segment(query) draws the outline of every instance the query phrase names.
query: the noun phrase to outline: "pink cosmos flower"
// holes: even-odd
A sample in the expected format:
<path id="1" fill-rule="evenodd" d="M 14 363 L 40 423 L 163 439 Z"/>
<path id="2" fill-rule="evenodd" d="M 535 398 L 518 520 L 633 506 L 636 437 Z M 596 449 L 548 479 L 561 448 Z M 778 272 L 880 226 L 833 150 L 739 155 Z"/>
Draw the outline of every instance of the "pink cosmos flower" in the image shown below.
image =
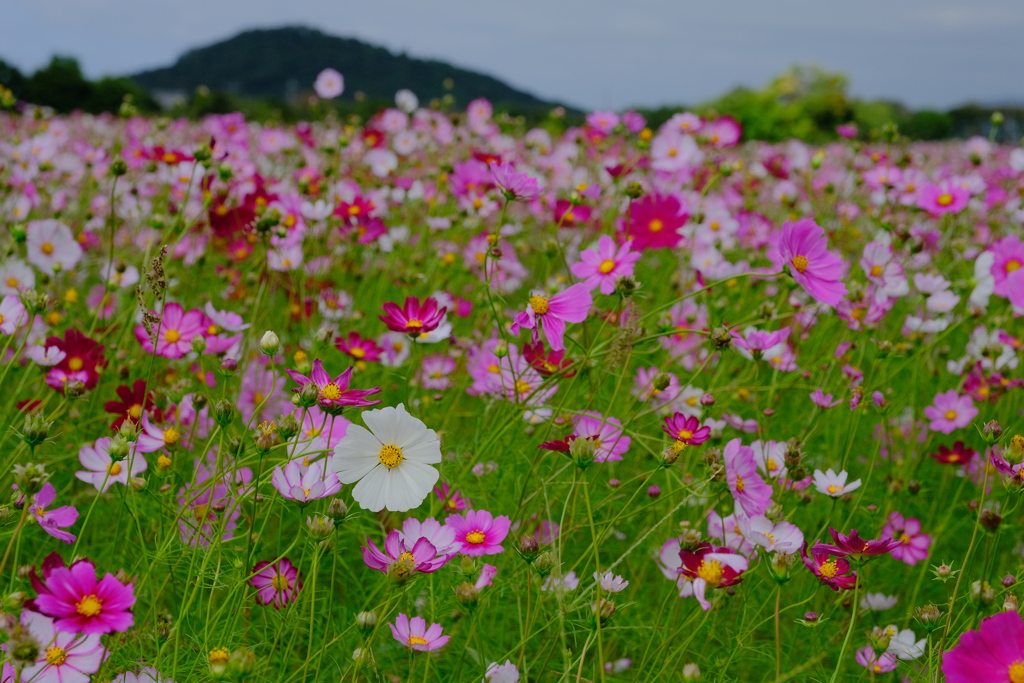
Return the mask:
<path id="1" fill-rule="evenodd" d="M 443 636 L 441 624 L 434 623 L 427 628 L 425 620 L 421 617 L 414 617 L 410 619 L 405 613 L 400 613 L 397 618 L 395 624 L 389 624 L 394 638 L 404 646 L 417 651 L 431 651 L 441 648 L 450 640 L 450 636 Z"/>
<path id="2" fill-rule="evenodd" d="M 540 189 L 537 180 L 524 173 L 516 172 L 512 164 L 508 162 L 499 162 L 491 161 L 489 167 L 495 184 L 504 194 L 507 200 L 532 201 L 540 195 Z"/>
<path id="3" fill-rule="evenodd" d="M 149 453 L 164 449 L 169 449 L 175 447 L 181 439 L 181 433 L 175 426 L 169 426 L 165 429 L 161 426 L 153 423 L 150 419 L 148 413 L 143 413 L 141 422 L 142 428 L 138 436 L 136 449 L 141 453 Z"/>
<path id="4" fill-rule="evenodd" d="M 102 645 L 100 633 L 84 635 L 73 631 L 69 632 L 57 627 L 52 619 L 40 614 L 26 610 L 21 613 L 21 624 L 35 642 L 41 645 L 36 662 L 24 666 L 17 680 L 36 683 L 88 683 L 92 675 L 98 671 L 108 654 Z M 0 679 L 5 683 L 12 683 L 16 680 L 13 675 L 7 678 L 8 666 L 5 662 L 4 674 Z M 10 646 L 6 644 L 2 647 L 7 651 Z"/>
<path id="5" fill-rule="evenodd" d="M 918 562 L 927 558 L 931 540 L 929 535 L 921 533 L 921 525 L 919 520 L 914 518 L 905 518 L 898 512 L 894 511 L 890 515 L 886 525 L 882 528 L 881 537 L 895 539 L 901 543 L 890 550 L 890 554 L 896 559 L 904 562 L 912 566 Z"/>
<path id="6" fill-rule="evenodd" d="M 95 567 L 90 560 L 79 560 L 67 568 L 58 554 L 52 553 L 42 563 L 43 581 L 32 570 L 30 580 L 38 595 L 31 603 L 31 609 L 56 619 L 54 626 L 58 630 L 71 633 L 96 634 L 125 631 L 134 624 L 134 617 L 130 610 L 136 601 L 133 584 L 124 585 L 110 572 L 97 581 Z"/>
<path id="7" fill-rule="evenodd" d="M 614 240 L 606 234 L 599 238 L 596 249 L 588 249 L 581 252 L 579 262 L 573 264 L 570 269 L 573 275 L 584 280 L 590 291 L 599 287 L 602 294 L 609 295 L 614 292 L 619 278 L 633 275 L 635 264 L 643 255 L 639 252 L 630 251 L 632 240 L 628 240 L 621 246 L 617 246 Z"/>
<path id="8" fill-rule="evenodd" d="M 406 537 L 403 532 L 394 530 L 386 537 L 383 552 L 367 537 L 368 547 L 362 547 L 364 563 L 370 568 L 386 574 L 393 572 L 399 573 L 405 578 L 409 578 L 414 572 L 431 573 L 445 565 L 454 555 L 447 553 L 442 553 L 426 536 Z"/>
<path id="9" fill-rule="evenodd" d="M 465 555 L 474 557 L 478 556 L 499 554 L 505 551 L 501 544 L 508 534 L 510 529 L 510 519 L 506 516 L 492 517 L 491 513 L 485 510 L 476 511 L 468 510 L 462 515 L 448 515 L 445 524 L 454 530 L 456 542 L 462 544 L 459 552 Z"/>
<path id="10" fill-rule="evenodd" d="M 413 335 L 417 335 L 432 331 L 440 325 L 447 311 L 446 307 L 438 308 L 437 300 L 427 297 L 422 304 L 417 297 L 407 297 L 402 308 L 399 308 L 397 304 L 390 302 L 382 304 L 386 315 L 378 316 L 391 331 Z"/>
<path id="11" fill-rule="evenodd" d="M 666 416 L 663 431 L 675 440 L 690 445 L 696 445 L 706 442 L 710 437 L 710 427 L 701 425 L 700 420 L 692 416 L 687 416 L 676 412 L 673 416 Z"/>
<path id="12" fill-rule="evenodd" d="M 443 483 L 439 486 L 434 486 L 434 494 L 437 495 L 446 511 L 452 512 L 464 510 L 468 507 L 468 501 L 459 490 L 452 490 L 448 483 Z"/>
<path id="13" fill-rule="evenodd" d="M 338 337 L 334 340 L 335 346 L 338 350 L 358 361 L 369 362 L 379 362 L 381 355 L 384 351 L 372 338 L 363 338 L 358 332 L 352 331 L 345 337 Z"/>
<path id="14" fill-rule="evenodd" d="M 702 542 L 692 549 L 683 547 L 679 553 L 681 564 L 679 571 L 680 577 L 689 580 L 681 587 L 680 597 L 694 596 L 706 612 L 712 606 L 705 596 L 708 590 L 727 587 L 742 582 L 741 574 L 746 571 L 749 565 L 747 558 L 740 555 L 732 548 L 715 546 L 706 542 Z"/>
<path id="15" fill-rule="evenodd" d="M 278 609 L 296 600 L 302 588 L 301 576 L 297 568 L 292 564 L 288 558 L 282 558 L 275 562 L 261 561 L 256 564 L 249 582 L 257 591 L 256 596 L 256 603 L 262 605 L 271 605 Z"/>
<path id="16" fill-rule="evenodd" d="M 73 543 L 77 537 L 61 528 L 72 526 L 78 519 L 78 510 L 72 506 L 63 506 L 47 510 L 50 505 L 55 501 L 56 493 L 53 485 L 46 481 L 41 489 L 31 500 L 29 504 L 32 514 L 43 530 L 50 535 L 67 544 Z"/>
<path id="17" fill-rule="evenodd" d="M 458 552 L 460 545 L 455 538 L 455 533 L 452 528 L 442 524 L 433 518 L 427 518 L 421 522 L 414 518 L 408 518 L 403 523 L 399 538 L 407 547 L 412 547 L 421 539 L 426 539 L 436 548 L 438 557 L 447 556 L 449 560 Z"/>
<path id="18" fill-rule="evenodd" d="M 815 405 L 821 408 L 826 409 L 833 407 L 842 403 L 842 399 L 833 400 L 833 394 L 824 394 L 822 390 L 819 388 L 810 394 L 810 398 Z"/>
<path id="19" fill-rule="evenodd" d="M 861 665 L 874 674 L 878 674 L 892 671 L 896 669 L 898 661 L 895 655 L 887 651 L 878 655 L 869 644 L 857 650 L 855 660 Z"/>
<path id="20" fill-rule="evenodd" d="M 960 396 L 954 388 L 944 393 L 936 394 L 933 405 L 925 408 L 924 412 L 926 417 L 930 420 L 929 430 L 949 434 L 955 430 L 969 425 L 979 411 L 974 405 L 972 397 L 968 395 Z"/>
<path id="21" fill-rule="evenodd" d="M 840 557 L 848 556 L 860 560 L 868 556 L 888 554 L 895 547 L 902 542 L 891 537 L 886 538 L 884 532 L 880 540 L 864 540 L 854 528 L 848 536 L 841 533 L 829 526 L 829 532 L 835 544 L 824 544 L 817 541 L 812 550 L 815 555 L 824 554 Z"/>
<path id="22" fill-rule="evenodd" d="M 586 284 L 578 283 L 571 286 L 561 293 L 549 299 L 539 295 L 531 296 L 526 310 L 515 317 L 511 327 L 512 334 L 517 335 L 521 328 L 534 330 L 533 337 L 534 343 L 539 339 L 538 329 L 542 328 L 551 350 L 560 351 L 564 349 L 565 323 L 579 323 L 585 320 L 593 303 L 593 298 Z"/>
<path id="23" fill-rule="evenodd" d="M 115 462 L 109 454 L 109 446 L 111 438 L 105 437 L 96 440 L 93 446 L 83 446 L 79 453 L 79 459 L 86 471 L 76 471 L 75 476 L 79 479 L 94 486 L 100 493 L 104 493 L 115 483 L 127 485 L 130 478 L 139 475 L 147 469 L 148 465 L 143 455 L 132 450 L 126 458 Z"/>
<path id="24" fill-rule="evenodd" d="M 381 400 L 369 400 L 365 398 L 381 391 L 379 387 L 366 390 L 349 389 L 351 378 L 354 368 L 350 366 L 336 378 L 332 378 L 324 369 L 321 361 L 317 359 L 313 362 L 309 377 L 290 369 L 285 370 L 292 379 L 299 383 L 299 387 L 293 388 L 294 393 L 300 393 L 305 385 L 312 384 L 316 386 L 319 392 L 318 405 L 325 412 L 329 414 L 339 414 L 344 407 L 362 407 L 379 404 Z"/>
<path id="25" fill-rule="evenodd" d="M 1007 683 L 1024 680 L 1024 622 L 1019 612 L 1013 610 L 1000 613 L 982 620 L 977 631 L 967 631 L 961 636 L 958 644 L 943 654 L 942 671 L 946 678 L 946 683 L 977 683 L 981 681 Z"/>
<path id="26" fill-rule="evenodd" d="M 315 500 L 337 494 L 342 489 L 336 473 L 330 472 L 324 477 L 324 468 L 320 466 L 310 466 L 304 467 L 299 461 L 291 461 L 284 465 L 275 467 L 272 476 L 272 484 L 284 498 L 297 501 L 303 506 Z"/>
<path id="27" fill-rule="evenodd" d="M 577 416 L 575 420 L 574 437 L 579 438 L 588 438 L 594 440 L 595 450 L 594 462 L 622 461 L 622 455 L 629 450 L 631 443 L 631 438 L 623 435 L 621 422 L 613 417 L 605 417 L 594 411 L 586 411 L 581 415 Z"/>
<path id="28" fill-rule="evenodd" d="M 29 322 L 29 317 L 23 304 L 17 295 L 12 294 L 4 297 L 0 303 L 0 333 L 7 335 L 11 335 L 20 327 Z"/>
<path id="29" fill-rule="evenodd" d="M 948 213 L 958 213 L 967 207 L 970 197 L 970 191 L 962 186 L 955 183 L 951 180 L 945 180 L 937 184 L 928 184 L 919 190 L 918 197 L 918 207 L 936 216 Z"/>
<path id="30" fill-rule="evenodd" d="M 751 328 L 747 329 L 742 335 L 734 330 L 729 331 L 734 338 L 733 345 L 740 350 L 740 354 L 759 361 L 765 350 L 770 349 L 788 339 L 790 332 L 789 326 L 773 332 L 764 332 Z"/>
<path id="31" fill-rule="evenodd" d="M 180 359 L 192 350 L 191 342 L 194 337 L 202 334 L 210 327 L 210 322 L 200 310 L 194 309 L 186 313 L 181 305 L 173 302 L 164 306 L 161 321 L 153 330 L 157 335 L 155 347 L 145 327 L 140 325 L 135 328 L 135 336 L 144 350 L 169 359 Z"/>
<path id="32" fill-rule="evenodd" d="M 90 378 L 88 373 L 84 370 L 76 371 L 66 371 L 58 367 L 53 367 L 47 374 L 45 381 L 47 385 L 57 390 L 59 393 L 64 394 L 69 383 L 74 382 L 81 382 L 87 386 Z"/>
<path id="33" fill-rule="evenodd" d="M 728 486 L 737 504 L 748 517 L 762 515 L 771 503 L 772 487 L 764 482 L 758 473 L 754 452 L 750 447 L 742 445 L 741 439 L 737 438 L 730 441 L 723 450 Z"/>
<path id="34" fill-rule="evenodd" d="M 639 250 L 673 248 L 679 245 L 682 238 L 678 231 L 688 220 L 689 212 L 677 196 L 654 193 L 632 202 L 628 218 L 623 220 L 620 231 L 624 240 L 629 240 L 632 246 Z"/>
<path id="35" fill-rule="evenodd" d="M 451 376 L 456 370 L 456 360 L 444 354 L 431 354 L 424 357 L 420 369 L 417 374 L 418 381 L 424 388 L 434 390 L 445 390 L 451 385 Z"/>
<path id="36" fill-rule="evenodd" d="M 314 89 L 318 96 L 323 99 L 332 99 L 341 95 L 344 90 L 344 79 L 341 73 L 331 68 L 326 68 L 319 73 L 314 83 Z"/>
<path id="37" fill-rule="evenodd" d="M 822 228 L 812 219 L 803 219 L 795 222 L 788 221 L 783 226 L 778 248 L 778 253 L 782 263 L 789 266 L 791 275 L 811 297 L 818 301 L 835 307 L 847 292 L 846 286 L 841 280 L 843 272 L 843 262 L 840 257 L 827 250 L 827 239 Z"/>

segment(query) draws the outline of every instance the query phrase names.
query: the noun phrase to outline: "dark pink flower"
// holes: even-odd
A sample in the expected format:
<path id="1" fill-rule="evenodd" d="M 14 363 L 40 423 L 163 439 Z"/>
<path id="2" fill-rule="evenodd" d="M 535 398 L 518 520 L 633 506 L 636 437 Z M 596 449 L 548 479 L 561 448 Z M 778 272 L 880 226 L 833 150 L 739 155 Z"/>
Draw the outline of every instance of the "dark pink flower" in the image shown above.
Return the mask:
<path id="1" fill-rule="evenodd" d="M 801 548 L 801 557 L 806 567 L 823 583 L 835 591 L 853 589 L 857 581 L 856 572 L 851 570 L 850 562 L 841 556 L 832 558 L 829 553 L 817 551 L 821 543 L 816 542 L 810 558 L 807 553 L 807 543 L 805 542 Z"/>
<path id="2" fill-rule="evenodd" d="M 848 536 L 841 533 L 829 526 L 829 531 L 834 541 L 834 545 L 817 542 L 813 548 L 813 553 L 833 555 L 839 557 L 844 557 L 848 556 L 860 560 L 868 556 L 887 554 L 902 542 L 891 537 L 886 538 L 884 533 L 881 540 L 864 540 L 854 528 Z"/>
<path id="3" fill-rule="evenodd" d="M 725 447 L 723 451 L 728 486 L 737 504 L 747 516 L 754 517 L 763 514 L 771 503 L 772 487 L 764 482 L 758 473 L 754 450 L 747 446 L 742 446 L 741 439 L 737 438 L 730 441 Z"/>
<path id="4" fill-rule="evenodd" d="M 313 362 L 309 378 L 294 370 L 286 370 L 290 377 L 301 385 L 292 391 L 299 393 L 306 384 L 314 384 L 318 390 L 317 405 L 327 413 L 338 412 L 345 407 L 360 407 L 379 404 L 381 400 L 367 400 L 367 397 L 381 392 L 380 387 L 367 390 L 361 390 L 349 389 L 353 367 L 348 368 L 336 378 L 332 378 L 324 369 L 321 361 L 318 359 Z"/>
<path id="5" fill-rule="evenodd" d="M 56 630 L 86 634 L 98 634 L 125 631 L 134 624 L 134 617 L 130 610 L 135 603 L 134 588 L 131 584 L 125 586 L 110 572 L 97 581 L 95 567 L 90 560 L 80 560 L 69 567 L 65 567 L 59 555 L 53 553 L 45 559 L 42 565 L 43 579 L 39 579 L 34 570 L 29 577 L 39 596 L 26 605 L 33 610 L 54 618 Z"/>
<path id="6" fill-rule="evenodd" d="M 525 311 L 516 316 L 511 327 L 512 334 L 518 334 L 521 328 L 534 330 L 533 342 L 539 339 L 538 329 L 543 329 L 549 345 L 554 352 L 564 350 L 565 323 L 579 323 L 585 320 L 593 303 L 593 298 L 586 284 L 577 283 L 554 297 L 548 298 L 538 295 L 531 296 Z"/>
<path id="7" fill-rule="evenodd" d="M 706 442 L 710 437 L 710 427 L 701 425 L 699 418 L 678 413 L 665 417 L 665 424 L 663 429 L 671 438 L 688 445 L 695 445 Z"/>
<path id="8" fill-rule="evenodd" d="M 381 355 L 384 351 L 372 338 L 363 338 L 358 332 L 352 331 L 345 337 L 337 337 L 334 341 L 336 348 L 357 361 L 372 362 L 379 362 Z"/>
<path id="9" fill-rule="evenodd" d="M 508 535 L 510 527 L 510 519 L 506 516 L 492 517 L 490 512 L 483 510 L 477 511 L 469 510 L 463 515 L 450 515 L 446 520 L 446 525 L 454 531 L 456 543 L 461 544 L 460 553 L 469 556 L 476 556 L 500 554 L 505 549 L 500 545 Z"/>
<path id="10" fill-rule="evenodd" d="M 706 612 L 711 606 L 705 595 L 708 590 L 727 587 L 742 582 L 741 575 L 747 570 L 749 563 L 746 557 L 738 554 L 734 548 L 714 546 L 707 542 L 702 542 L 692 549 L 684 547 L 678 552 L 681 563 L 678 572 L 682 579 L 680 597 L 694 596 Z"/>
<path id="11" fill-rule="evenodd" d="M 425 536 L 406 539 L 401 531 L 394 530 L 386 536 L 383 553 L 368 537 L 367 542 L 369 547 L 362 547 L 364 563 L 370 568 L 387 574 L 393 571 L 402 574 L 402 578 L 410 578 L 414 572 L 431 573 L 444 566 L 454 555 L 442 552 Z"/>
<path id="12" fill-rule="evenodd" d="M 491 161 L 489 167 L 495 183 L 509 201 L 515 200 L 530 201 L 537 198 L 540 194 L 540 190 L 537 180 L 524 173 L 515 171 L 512 163 Z"/>
<path id="13" fill-rule="evenodd" d="M 299 571 L 287 558 L 281 558 L 276 562 L 262 561 L 256 564 L 249 582 L 253 587 L 257 589 L 256 602 L 261 605 L 271 605 L 278 609 L 296 600 L 302 588 L 302 583 Z"/>
<path id="14" fill-rule="evenodd" d="M 942 671 L 946 678 L 946 683 L 977 683 L 981 681 L 996 683 L 1024 683 L 1024 622 L 1016 610 L 1003 612 L 982 620 L 978 631 L 966 631 L 956 646 L 943 654 Z"/>
<path id="15" fill-rule="evenodd" d="M 182 306 L 176 303 L 169 303 L 164 306 L 160 322 L 154 327 L 155 344 L 144 326 L 140 325 L 135 328 L 135 335 L 144 351 L 171 359 L 180 359 L 192 350 L 191 342 L 194 337 L 203 335 L 212 324 L 202 311 L 195 309 L 185 312 Z"/>
<path id="16" fill-rule="evenodd" d="M 444 318 L 447 308 L 438 308 L 437 301 L 433 298 L 428 298 L 421 304 L 417 297 L 406 297 L 403 307 L 399 308 L 396 303 L 388 302 L 382 305 L 386 315 L 378 316 L 391 331 L 415 335 L 429 332 L 437 328 Z"/>
<path id="17" fill-rule="evenodd" d="M 918 207 L 936 216 L 948 213 L 957 213 L 966 208 L 970 198 L 970 192 L 965 188 L 956 184 L 949 179 L 936 184 L 929 184 L 920 189 L 918 196 Z"/>

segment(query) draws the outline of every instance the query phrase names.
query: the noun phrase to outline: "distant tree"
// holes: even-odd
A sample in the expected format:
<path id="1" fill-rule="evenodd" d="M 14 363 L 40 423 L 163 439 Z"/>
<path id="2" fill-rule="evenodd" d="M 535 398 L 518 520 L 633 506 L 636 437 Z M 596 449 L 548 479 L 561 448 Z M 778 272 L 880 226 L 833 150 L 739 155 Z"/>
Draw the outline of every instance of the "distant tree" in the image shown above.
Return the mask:
<path id="1" fill-rule="evenodd" d="M 954 125 L 953 117 L 945 113 L 928 110 L 921 110 L 906 116 L 900 123 L 900 132 L 914 139 L 925 140 L 939 140 L 952 136 Z"/>
<path id="2" fill-rule="evenodd" d="M 52 107 L 60 112 L 67 112 L 83 108 L 93 95 L 93 85 L 84 78 L 77 60 L 70 57 L 54 56 L 48 65 L 38 70 L 26 81 L 23 99 L 36 104 Z"/>
<path id="3" fill-rule="evenodd" d="M 11 91 L 15 97 L 21 97 L 25 86 L 25 77 L 18 69 L 2 60 L 0 60 L 0 85 Z"/>

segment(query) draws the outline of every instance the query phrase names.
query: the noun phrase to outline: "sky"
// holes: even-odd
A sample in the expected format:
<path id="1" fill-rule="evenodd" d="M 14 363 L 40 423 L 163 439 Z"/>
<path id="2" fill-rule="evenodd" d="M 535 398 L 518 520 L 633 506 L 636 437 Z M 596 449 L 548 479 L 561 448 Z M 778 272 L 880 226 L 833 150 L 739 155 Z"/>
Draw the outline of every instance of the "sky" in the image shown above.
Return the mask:
<path id="1" fill-rule="evenodd" d="M 898 100 L 916 108 L 947 108 L 970 101 L 992 104 L 1024 101 L 1024 0 L 703 0 L 515 0 L 371 0 L 0 0 L 0 57 L 27 72 L 45 64 L 53 53 L 77 57 L 87 76 L 121 75 L 172 64 L 183 51 L 215 42 L 249 28 L 306 25 L 334 35 L 359 38 L 411 56 L 433 58 L 489 74 L 540 97 L 588 109 L 704 102 L 740 85 L 757 87 L 794 64 L 812 64 L 848 75 L 854 96 Z"/>

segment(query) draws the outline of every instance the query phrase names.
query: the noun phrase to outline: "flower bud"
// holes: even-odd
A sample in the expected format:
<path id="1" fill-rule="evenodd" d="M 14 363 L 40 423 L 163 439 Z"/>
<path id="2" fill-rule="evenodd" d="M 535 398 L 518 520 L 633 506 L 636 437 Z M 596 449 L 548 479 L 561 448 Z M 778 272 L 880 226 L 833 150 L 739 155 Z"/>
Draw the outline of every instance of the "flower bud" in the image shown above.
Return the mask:
<path id="1" fill-rule="evenodd" d="M 499 341 L 496 345 L 494 351 L 494 355 L 499 358 L 506 358 L 509 354 L 509 348 L 507 342 Z"/>
<path id="2" fill-rule="evenodd" d="M 37 493 L 41 488 L 43 484 L 49 476 L 43 464 L 27 463 L 23 465 L 15 465 L 12 469 L 15 481 L 20 491 L 25 495 L 31 495 Z"/>
<path id="3" fill-rule="evenodd" d="M 630 182 L 623 190 L 625 195 L 632 199 L 637 199 L 644 196 L 645 192 L 642 185 L 638 182 Z"/>
<path id="4" fill-rule="evenodd" d="M 22 432 L 22 439 L 28 446 L 33 447 L 40 445 L 48 438 L 49 433 L 52 422 L 45 421 L 43 415 L 42 410 L 33 410 L 27 414 L 25 420 Z"/>
<path id="5" fill-rule="evenodd" d="M 603 626 L 611 617 L 615 611 L 615 603 L 602 597 L 595 601 L 591 606 L 592 613 L 601 623 Z"/>
<path id="6" fill-rule="evenodd" d="M 256 663 L 256 654 L 244 646 L 233 651 L 228 662 L 228 668 L 232 671 L 238 679 L 250 673 L 254 670 Z"/>
<path id="7" fill-rule="evenodd" d="M 21 610 L 25 601 L 28 596 L 24 591 L 16 591 L 7 596 L 3 601 L 4 611 L 16 611 Z"/>
<path id="8" fill-rule="evenodd" d="M 992 604 L 995 599 L 995 592 L 988 582 L 975 581 L 971 584 L 970 595 L 971 601 L 980 606 L 986 607 Z"/>
<path id="9" fill-rule="evenodd" d="M 260 347 L 262 352 L 268 356 L 272 356 L 277 353 L 280 348 L 280 340 L 276 333 L 272 331 L 266 331 L 260 341 Z"/>
<path id="10" fill-rule="evenodd" d="M 532 565 L 542 577 L 548 576 L 558 563 L 554 553 L 547 551 L 540 554 L 533 563 Z"/>
<path id="11" fill-rule="evenodd" d="M 132 489 L 137 492 L 140 492 L 146 489 L 148 482 L 145 478 L 139 477 L 129 477 L 129 484 Z"/>
<path id="12" fill-rule="evenodd" d="M 1018 611 L 1018 600 L 1016 596 L 1012 594 L 1007 594 L 1002 607 L 1003 611 Z"/>
<path id="13" fill-rule="evenodd" d="M 223 429 L 232 423 L 234 416 L 234 406 L 226 399 L 220 399 L 214 404 L 212 412 L 215 420 Z"/>
<path id="14" fill-rule="evenodd" d="M 984 425 L 982 429 L 982 435 L 986 442 L 991 445 L 997 443 L 1002 436 L 1003 432 L 1003 428 L 997 421 L 991 420 Z"/>
<path id="15" fill-rule="evenodd" d="M 285 442 L 288 441 L 300 431 L 300 429 L 297 418 L 290 413 L 279 419 L 277 431 L 281 440 Z"/>
<path id="16" fill-rule="evenodd" d="M 615 287 L 618 294 L 623 297 L 626 298 L 632 297 L 636 291 L 640 288 L 640 284 L 634 276 L 621 276 L 616 281 Z"/>
<path id="17" fill-rule="evenodd" d="M 357 614 L 356 619 L 356 627 L 363 635 L 368 635 L 374 631 L 378 623 L 378 617 L 375 611 L 363 611 Z"/>
<path id="18" fill-rule="evenodd" d="M 1016 576 L 1008 574 L 1003 577 L 1001 582 L 1004 587 L 1009 588 L 1015 585 L 1016 581 Z"/>
<path id="19" fill-rule="evenodd" d="M 700 404 L 705 407 L 709 407 L 715 405 L 715 399 L 713 395 L 709 393 L 704 393 L 700 399 Z"/>
<path id="20" fill-rule="evenodd" d="M 322 514 L 318 514 L 311 517 L 307 517 L 307 527 L 311 535 L 315 538 L 325 538 L 331 535 L 335 528 L 334 520 Z"/>
<path id="21" fill-rule="evenodd" d="M 679 538 L 681 547 L 689 548 L 693 548 L 702 542 L 702 532 L 691 527 L 688 527 L 683 529 Z"/>
<path id="22" fill-rule="evenodd" d="M 208 659 L 211 674 L 215 677 L 219 677 L 224 675 L 226 671 L 228 663 L 230 660 L 230 654 L 227 648 L 215 648 L 210 651 Z"/>
<path id="23" fill-rule="evenodd" d="M 204 352 L 207 346 L 207 342 L 205 337 L 201 335 L 196 335 L 191 339 L 190 345 L 193 351 L 200 354 Z"/>
<path id="24" fill-rule="evenodd" d="M 571 457 L 577 466 L 584 469 L 594 462 L 596 450 L 595 443 L 591 438 L 576 438 L 571 441 L 569 445 L 569 452 Z"/>
<path id="25" fill-rule="evenodd" d="M 194 149 L 193 154 L 194 159 L 199 162 L 205 162 L 211 159 L 212 155 L 212 150 L 209 145 L 204 143 L 199 145 Z"/>
<path id="26" fill-rule="evenodd" d="M 529 533 L 520 538 L 519 546 L 518 550 L 521 557 L 528 563 L 533 562 L 539 553 L 539 544 L 535 537 Z"/>
<path id="27" fill-rule="evenodd" d="M 666 373 L 659 373 L 653 378 L 652 383 L 653 388 L 658 391 L 663 391 L 671 384 L 671 379 Z"/>
<path id="28" fill-rule="evenodd" d="M 1002 516 L 992 510 L 984 509 L 979 516 L 979 522 L 982 526 L 982 527 L 991 532 L 997 531 L 1003 520 Z"/>
<path id="29" fill-rule="evenodd" d="M 339 498 L 333 498 L 328 505 L 327 515 L 336 521 L 343 521 L 348 514 L 349 510 L 345 502 Z"/>
<path id="30" fill-rule="evenodd" d="M 299 407 L 308 408 L 317 404 L 319 397 L 319 390 L 316 384 L 309 382 L 302 387 L 298 394 L 299 399 L 298 403 Z"/>
<path id="31" fill-rule="evenodd" d="M 915 616 L 927 630 L 933 630 L 941 625 L 940 620 L 942 616 L 941 610 L 933 604 L 930 604 L 917 608 Z"/>
<path id="32" fill-rule="evenodd" d="M 66 383 L 64 390 L 65 396 L 72 399 L 81 397 L 85 394 L 86 390 L 84 383 L 76 380 L 73 380 Z"/>
<path id="33" fill-rule="evenodd" d="M 108 170 L 111 176 L 118 177 L 125 175 L 128 170 L 127 162 L 121 157 L 116 157 L 111 163 Z"/>
<path id="34" fill-rule="evenodd" d="M 723 349 L 729 347 L 732 341 L 732 335 L 725 327 L 716 327 L 711 332 L 709 337 L 713 345 L 717 349 Z"/>
<path id="35" fill-rule="evenodd" d="M 476 605 L 479 599 L 479 595 L 480 591 L 472 584 L 465 582 L 456 587 L 456 600 L 461 604 L 465 606 L 471 607 Z"/>

